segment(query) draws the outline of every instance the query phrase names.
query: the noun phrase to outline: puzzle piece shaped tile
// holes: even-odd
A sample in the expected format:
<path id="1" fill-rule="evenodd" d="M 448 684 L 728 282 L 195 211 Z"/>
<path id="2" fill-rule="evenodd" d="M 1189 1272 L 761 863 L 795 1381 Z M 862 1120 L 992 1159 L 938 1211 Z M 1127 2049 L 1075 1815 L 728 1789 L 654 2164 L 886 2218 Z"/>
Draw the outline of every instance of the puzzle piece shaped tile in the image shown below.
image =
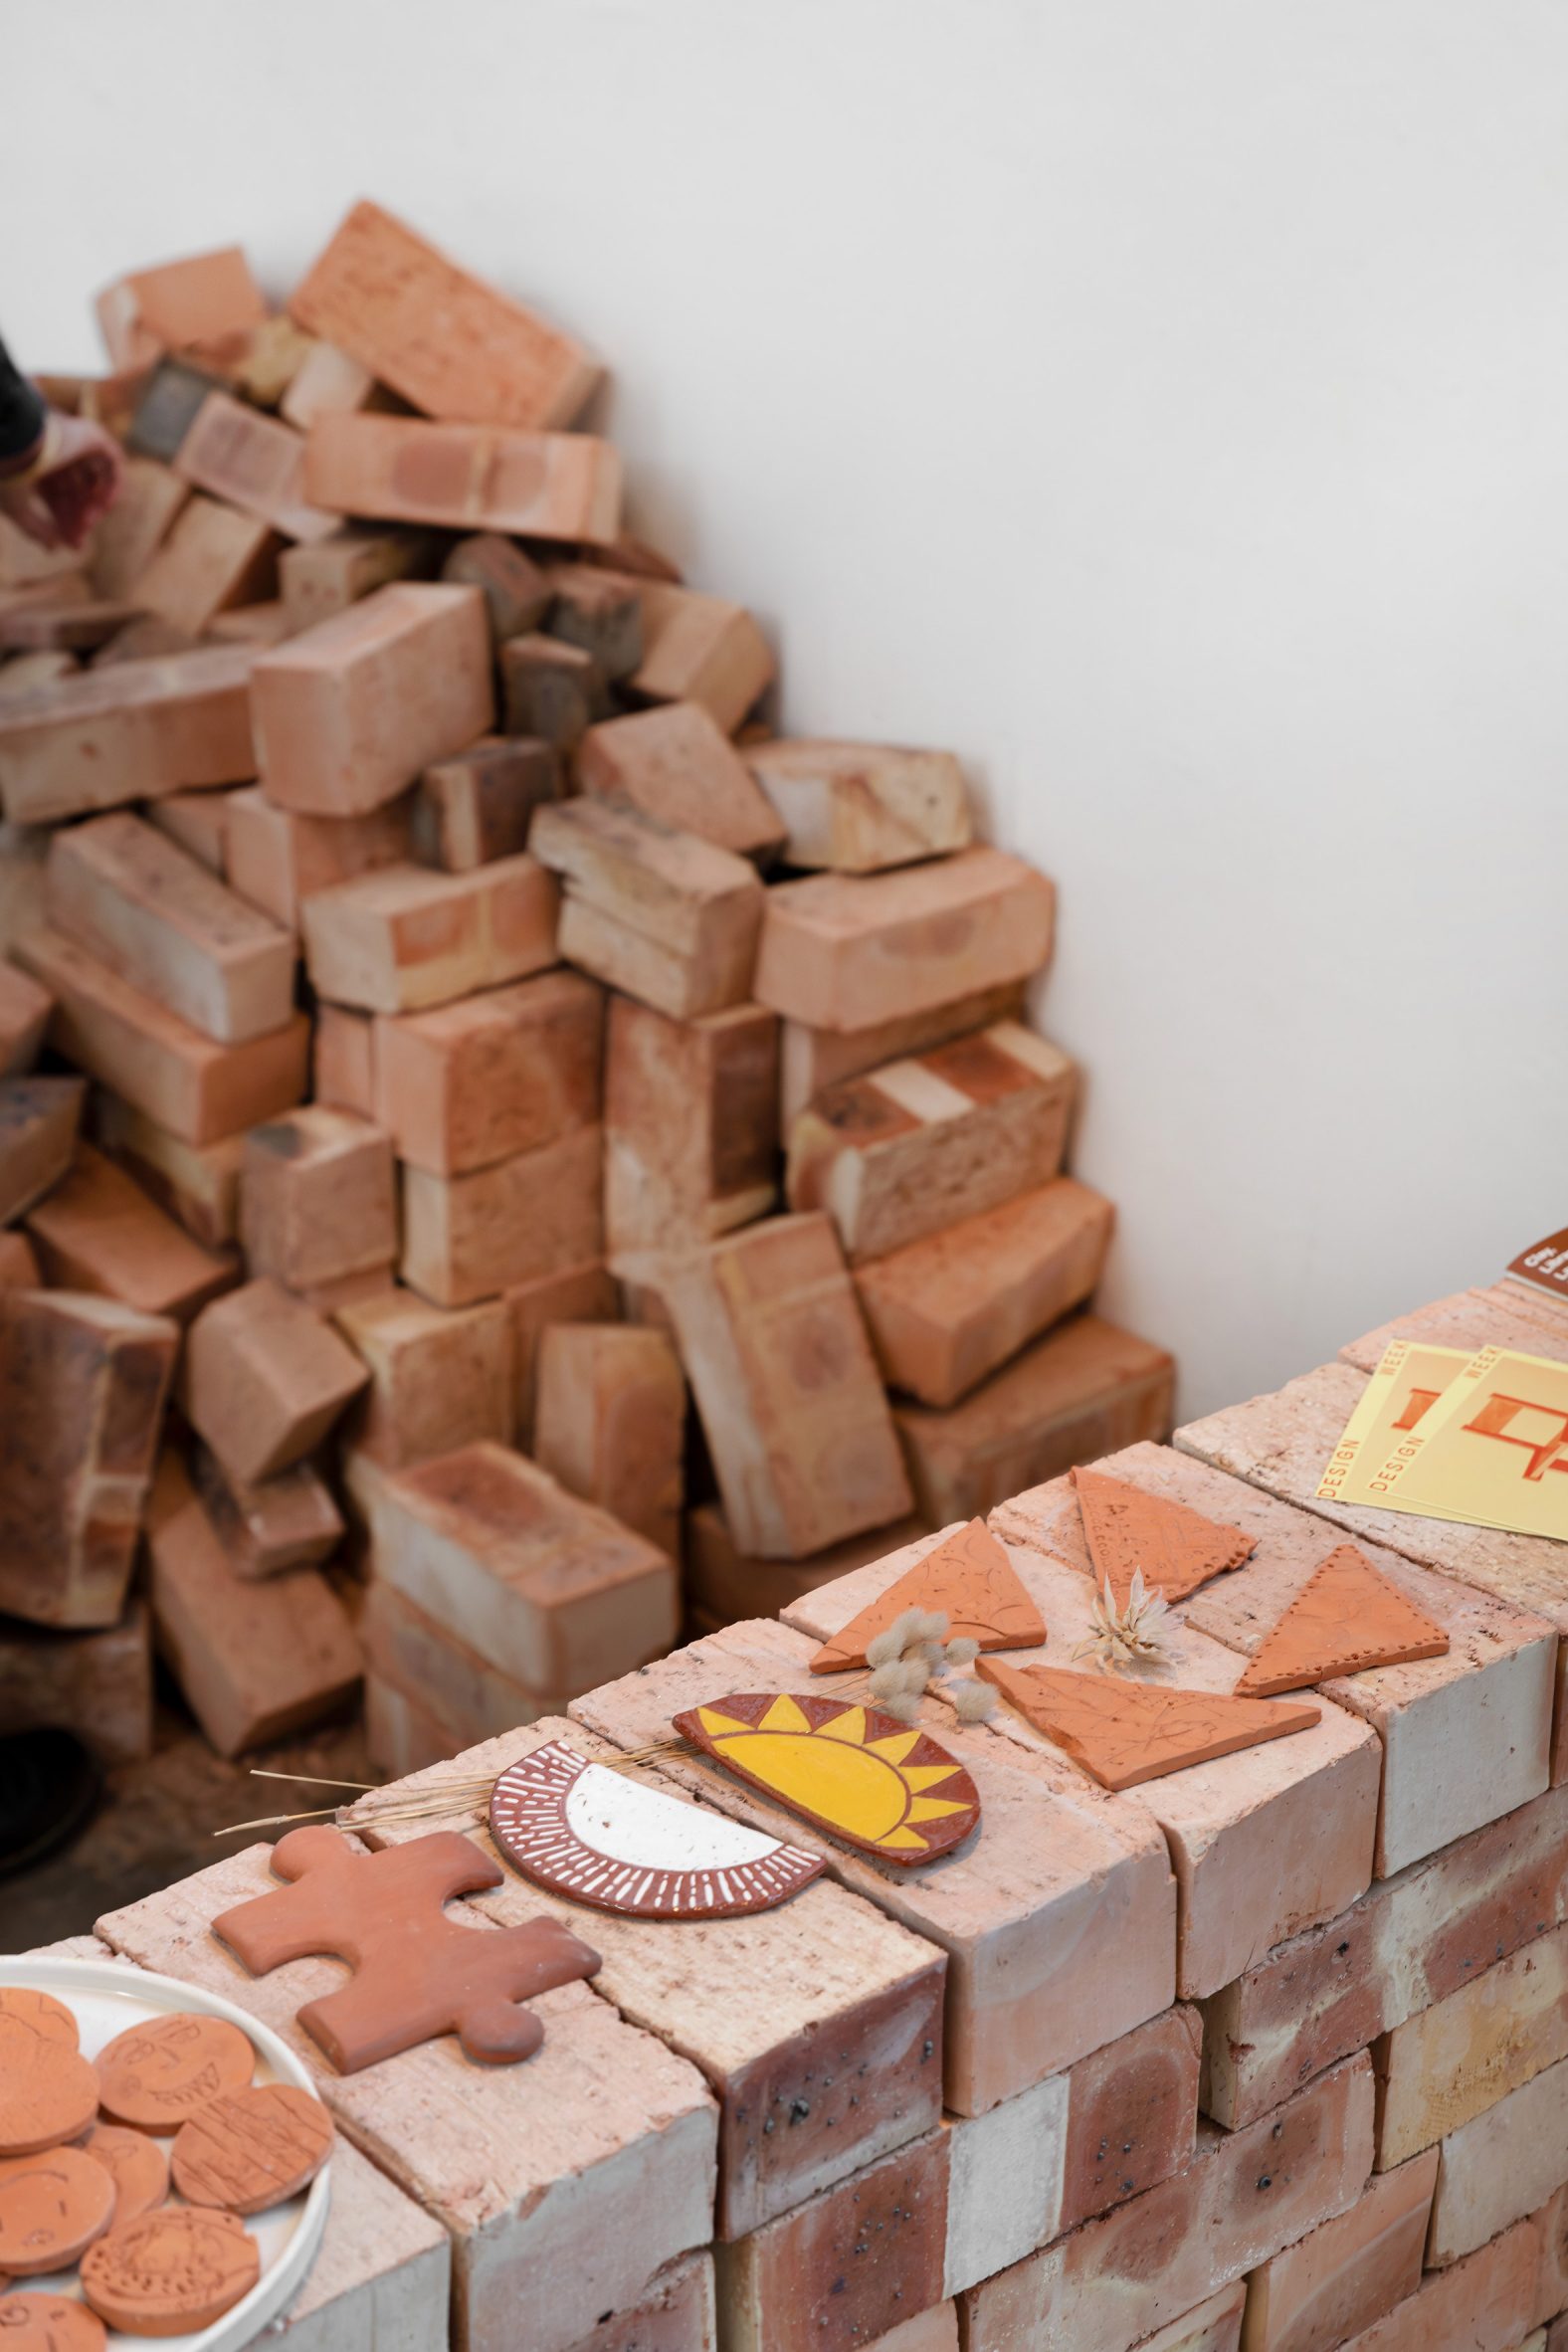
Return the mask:
<path id="1" fill-rule="evenodd" d="M 502 1883 L 502 1869 L 459 1832 L 441 1832 L 372 1854 L 359 1854 L 332 1828 L 317 1826 L 294 1830 L 275 1847 L 272 1867 L 289 1884 L 217 1915 L 213 1929 L 255 1975 L 307 1955 L 328 1954 L 345 1960 L 355 1972 L 349 1984 L 300 2008 L 297 2022 L 345 2074 L 452 2031 L 471 2059 L 497 2063 L 525 2058 L 541 2045 L 544 2028 L 523 2003 L 552 1988 L 597 1973 L 601 1958 L 554 1919 L 541 1916 L 511 1929 L 469 1928 L 444 1913 L 448 1899 Z"/>
<path id="2" fill-rule="evenodd" d="M 1217 1575 L 1242 1565 L 1256 1548 L 1257 1540 L 1238 1528 L 1212 1521 L 1193 1509 L 1088 1469 L 1075 1468 L 1071 1473 L 1080 1508 L 1084 1533 L 1100 1587 L 1108 1580 L 1118 1609 L 1126 1606 L 1133 1574 L 1141 1569 L 1146 1592 L 1160 1591 L 1173 1606 Z"/>
<path id="3" fill-rule="evenodd" d="M 1337 1546 L 1313 1573 L 1264 1641 L 1236 1685 L 1237 1695 L 1263 1696 L 1381 1666 L 1439 1657 L 1450 1650 L 1449 1636 L 1372 1566 L 1356 1546 L 1348 1544 Z"/>
<path id="4" fill-rule="evenodd" d="M 1038 1647 L 1047 1640 L 1043 1618 L 998 1540 L 977 1517 L 922 1558 L 819 1649 L 810 1662 L 813 1672 L 826 1673 L 867 1665 L 866 1646 L 911 1607 L 947 1616 L 950 1636 L 976 1639 L 983 1650 Z"/>
<path id="5" fill-rule="evenodd" d="M 1188 1688 L 1176 1688 L 1043 1666 L 1019 1668 L 985 1660 L 976 1670 L 997 1685 L 1018 1710 L 1108 1790 L 1124 1789 L 1314 1725 L 1322 1712 L 1316 1705 L 1286 1705 Z"/>

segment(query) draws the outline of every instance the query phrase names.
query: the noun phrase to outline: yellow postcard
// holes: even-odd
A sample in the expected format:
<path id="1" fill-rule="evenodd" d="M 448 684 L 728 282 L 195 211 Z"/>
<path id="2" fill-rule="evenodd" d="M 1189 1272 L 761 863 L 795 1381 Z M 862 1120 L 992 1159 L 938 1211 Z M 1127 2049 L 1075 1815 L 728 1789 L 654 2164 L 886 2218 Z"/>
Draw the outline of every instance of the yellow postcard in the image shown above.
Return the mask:
<path id="1" fill-rule="evenodd" d="M 1368 1481 L 1368 1499 L 1390 1509 L 1486 1524 L 1568 1542 L 1568 1363 L 1487 1346 L 1464 1364 L 1439 1399 L 1401 1435 L 1379 1470 Z"/>
<path id="2" fill-rule="evenodd" d="M 1316 1492 L 1317 1498 L 1384 1506 L 1385 1489 L 1374 1490 L 1372 1482 L 1403 1435 L 1418 1426 L 1470 1358 L 1467 1351 L 1396 1340 L 1388 1345 L 1331 1457 Z"/>

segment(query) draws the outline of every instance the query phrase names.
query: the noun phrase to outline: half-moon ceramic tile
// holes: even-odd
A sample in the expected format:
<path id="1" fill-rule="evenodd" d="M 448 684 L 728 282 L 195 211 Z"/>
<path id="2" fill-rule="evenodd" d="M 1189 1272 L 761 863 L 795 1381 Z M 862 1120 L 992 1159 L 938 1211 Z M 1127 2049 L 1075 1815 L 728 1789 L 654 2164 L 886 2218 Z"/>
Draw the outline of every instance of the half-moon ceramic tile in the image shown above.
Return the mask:
<path id="1" fill-rule="evenodd" d="M 490 1826 L 498 1848 L 524 1876 L 578 1902 L 645 1917 L 694 1919 L 768 1910 L 816 1878 L 826 1866 L 824 1859 L 655 1787 L 651 1781 L 587 1760 L 560 1741 L 551 1741 L 514 1762 L 498 1776 L 490 1799 Z"/>
<path id="2" fill-rule="evenodd" d="M 1021 1668 L 986 1661 L 976 1669 L 996 1684 L 1025 1717 L 1109 1790 L 1118 1791 L 1315 1725 L 1322 1711 L 1315 1705 L 1283 1705 L 1195 1689 L 1165 1687 L 1092 1673 L 1039 1666 Z"/>
<path id="3" fill-rule="evenodd" d="M 1134 1571 L 1141 1570 L 1146 1592 L 1160 1591 L 1172 1606 L 1214 1577 L 1243 1564 L 1256 1548 L 1258 1539 L 1233 1526 L 1213 1521 L 1189 1507 L 1090 1470 L 1076 1467 L 1071 1473 L 1080 1508 L 1084 1532 L 1099 1586 L 1108 1580 L 1118 1608 L 1125 1608 Z"/>
<path id="4" fill-rule="evenodd" d="M 1356 1546 L 1338 1545 L 1314 1572 L 1268 1635 L 1237 1683 L 1236 1693 L 1262 1696 L 1380 1666 L 1439 1657 L 1450 1650 L 1449 1636 L 1376 1570 Z"/>
<path id="5" fill-rule="evenodd" d="M 911 1608 L 943 1613 L 949 1621 L 949 1636 L 975 1639 L 983 1650 L 1037 1647 L 1046 1640 L 1046 1629 L 1039 1611 L 1013 1567 L 1002 1544 L 977 1517 L 926 1555 L 820 1648 L 811 1661 L 812 1671 L 824 1674 L 867 1665 L 866 1646 Z"/>

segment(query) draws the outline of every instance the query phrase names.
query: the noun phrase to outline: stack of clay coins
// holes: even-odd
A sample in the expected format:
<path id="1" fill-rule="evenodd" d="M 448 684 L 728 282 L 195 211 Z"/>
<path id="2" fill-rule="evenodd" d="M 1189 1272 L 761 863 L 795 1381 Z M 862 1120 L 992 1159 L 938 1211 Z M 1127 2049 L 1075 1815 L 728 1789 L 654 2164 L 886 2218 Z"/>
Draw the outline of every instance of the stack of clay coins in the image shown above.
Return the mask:
<path id="1" fill-rule="evenodd" d="M 80 2053 L 77 2022 L 65 2003 L 39 1990 L 0 1987 L 0 2345 L 4 2352 L 102 2352 L 106 2324 L 131 2335 L 176 2336 L 204 2328 L 233 2306 L 261 2276 L 260 2249 L 243 2222 L 304 2189 L 329 2154 L 333 2127 L 321 2102 L 289 2084 L 253 2084 L 256 2054 L 245 2032 L 225 2020 L 193 2012 L 150 2017 L 111 2040 L 91 2064 Z M 28 2278 L 57 2274 L 79 2263 L 84 2301 L 26 2287 Z"/>

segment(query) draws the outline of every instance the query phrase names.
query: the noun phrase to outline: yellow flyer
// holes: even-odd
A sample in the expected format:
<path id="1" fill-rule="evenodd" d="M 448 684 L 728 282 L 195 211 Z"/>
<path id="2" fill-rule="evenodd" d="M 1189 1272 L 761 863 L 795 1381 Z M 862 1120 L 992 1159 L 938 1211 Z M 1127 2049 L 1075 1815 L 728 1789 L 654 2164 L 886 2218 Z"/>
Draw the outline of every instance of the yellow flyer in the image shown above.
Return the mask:
<path id="1" fill-rule="evenodd" d="M 1568 1542 L 1568 1363 L 1487 1346 L 1464 1364 L 1439 1399 L 1401 1436 L 1369 1485 L 1368 1498 L 1384 1507 L 1422 1515 L 1477 1522 Z"/>
<path id="2" fill-rule="evenodd" d="M 1319 1499 L 1383 1505 L 1386 1489 L 1374 1490 L 1373 1481 L 1403 1434 L 1417 1427 L 1469 1359 L 1467 1351 L 1396 1340 L 1390 1343 L 1367 1385 L 1326 1468 L 1316 1492 Z"/>

